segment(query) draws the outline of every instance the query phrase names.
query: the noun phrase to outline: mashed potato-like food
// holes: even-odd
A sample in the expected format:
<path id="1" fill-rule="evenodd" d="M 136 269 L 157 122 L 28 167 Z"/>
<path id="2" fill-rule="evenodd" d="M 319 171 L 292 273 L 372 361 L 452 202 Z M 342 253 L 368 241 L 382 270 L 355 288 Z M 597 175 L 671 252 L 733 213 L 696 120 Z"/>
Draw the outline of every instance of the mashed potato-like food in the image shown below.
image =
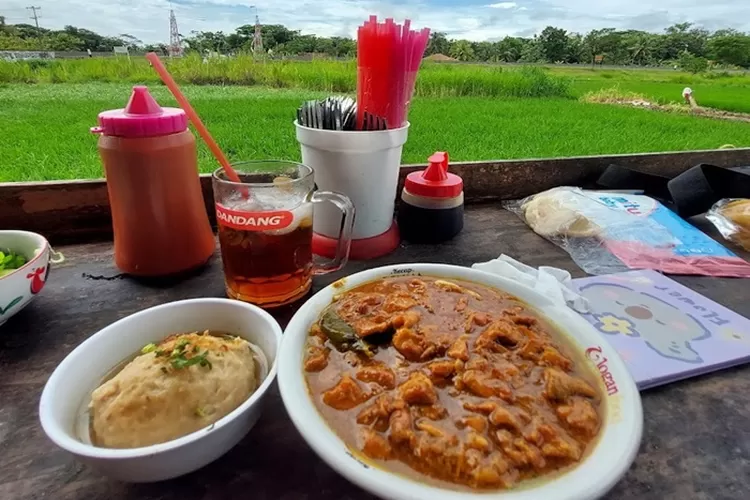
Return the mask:
<path id="1" fill-rule="evenodd" d="M 212 424 L 238 407 L 254 392 L 260 382 L 257 378 L 256 355 L 250 343 L 238 337 L 211 335 L 205 332 L 170 336 L 158 345 L 150 344 L 134 359 L 112 378 L 93 391 L 89 407 L 91 415 L 91 438 L 95 445 L 111 448 L 133 448 L 161 443 L 183 436 Z"/>
<path id="2" fill-rule="evenodd" d="M 523 205 L 522 209 L 527 223 L 537 234 L 547 237 L 592 237 L 599 234 L 600 228 L 582 213 L 582 203 L 590 202 L 585 198 L 565 189 L 553 189 L 537 195 Z"/>

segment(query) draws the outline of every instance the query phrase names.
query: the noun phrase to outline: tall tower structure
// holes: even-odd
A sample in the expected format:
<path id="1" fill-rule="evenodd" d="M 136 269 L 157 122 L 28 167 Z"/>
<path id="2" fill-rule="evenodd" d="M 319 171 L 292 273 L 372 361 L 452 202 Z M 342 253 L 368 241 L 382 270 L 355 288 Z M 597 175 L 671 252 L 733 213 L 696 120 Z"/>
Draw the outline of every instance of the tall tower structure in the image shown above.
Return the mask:
<path id="1" fill-rule="evenodd" d="M 256 22 L 254 36 L 252 44 L 252 50 L 253 54 L 257 55 L 261 55 L 264 53 L 263 44 L 261 25 L 259 21 L 259 17 L 256 11 Z"/>
<path id="2" fill-rule="evenodd" d="M 168 48 L 169 56 L 172 57 L 181 57 L 183 54 L 183 50 L 178 29 L 176 18 L 175 14 L 173 9 L 170 9 L 170 43 Z"/>

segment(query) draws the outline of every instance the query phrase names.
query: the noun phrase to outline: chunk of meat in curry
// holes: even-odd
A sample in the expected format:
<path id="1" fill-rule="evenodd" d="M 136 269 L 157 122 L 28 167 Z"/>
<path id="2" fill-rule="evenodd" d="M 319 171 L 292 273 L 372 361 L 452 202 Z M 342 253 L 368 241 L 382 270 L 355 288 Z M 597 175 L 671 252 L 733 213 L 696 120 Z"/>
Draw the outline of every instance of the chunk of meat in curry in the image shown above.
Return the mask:
<path id="1" fill-rule="evenodd" d="M 402 277 L 375 281 L 341 295 L 335 304 L 337 313 L 365 340 L 379 334 L 372 357 L 350 351 L 341 353 L 325 337 L 317 325 L 311 329 L 304 366 L 308 383 L 318 408 L 330 425 L 349 445 L 392 470 L 474 488 L 495 489 L 509 488 L 521 481 L 577 464 L 600 431 L 601 393 L 591 374 L 575 363 L 564 345 L 551 336 L 551 328 L 515 298 L 473 283 L 425 278 Z"/>

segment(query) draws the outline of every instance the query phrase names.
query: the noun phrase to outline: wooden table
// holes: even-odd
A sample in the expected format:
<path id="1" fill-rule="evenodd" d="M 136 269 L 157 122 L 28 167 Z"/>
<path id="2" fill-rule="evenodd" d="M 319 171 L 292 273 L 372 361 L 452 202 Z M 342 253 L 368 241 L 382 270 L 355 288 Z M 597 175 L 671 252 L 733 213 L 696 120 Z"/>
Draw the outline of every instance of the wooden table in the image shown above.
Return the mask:
<path id="1" fill-rule="evenodd" d="M 37 408 L 43 384 L 59 362 L 79 343 L 104 326 L 136 311 L 169 301 L 196 297 L 225 296 L 220 261 L 215 258 L 203 272 L 175 284 L 146 284 L 120 277 L 112 264 L 112 247 L 107 243 L 60 247 L 68 261 L 52 270 L 47 287 L 36 301 L 0 328 L 0 499 L 140 499 L 145 500 L 168 499 L 358 499 L 371 497 L 335 473 L 310 450 L 289 421 L 276 388 L 271 391 L 265 412 L 252 432 L 234 449 L 212 464 L 188 476 L 158 484 L 130 485 L 110 481 L 80 464 L 49 441 L 39 426 Z M 750 499 L 750 367 L 745 366 L 652 390 L 643 394 L 645 429 L 640 454 L 626 476 L 607 497 L 613 499 Z M 390 256 L 375 261 L 350 263 L 343 273 L 316 280 L 316 290 L 341 276 L 384 264 L 402 262 L 435 262 L 465 265 L 487 260 L 504 253 L 535 266 L 548 265 L 566 268 L 576 276 L 583 275 L 564 252 L 535 235 L 513 215 L 494 205 L 476 205 L 467 210 L 466 229 L 456 240 L 439 246 L 404 245 Z M 677 277 L 680 282 L 746 316 L 750 316 L 750 281 L 699 277 Z M 293 308 L 275 313 L 283 326 L 292 315 Z"/>

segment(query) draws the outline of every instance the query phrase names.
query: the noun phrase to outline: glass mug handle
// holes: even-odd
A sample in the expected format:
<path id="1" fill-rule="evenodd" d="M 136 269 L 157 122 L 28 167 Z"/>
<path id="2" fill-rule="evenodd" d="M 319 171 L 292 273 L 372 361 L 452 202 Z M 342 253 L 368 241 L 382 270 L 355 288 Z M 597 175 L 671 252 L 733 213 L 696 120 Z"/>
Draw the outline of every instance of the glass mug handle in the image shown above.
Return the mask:
<path id="1" fill-rule="evenodd" d="M 354 206 L 349 198 L 341 194 L 328 191 L 317 191 L 312 194 L 311 203 L 329 202 L 336 206 L 342 213 L 341 228 L 338 237 L 338 243 L 336 248 L 335 257 L 330 262 L 320 265 L 315 263 L 313 270 L 313 275 L 321 275 L 336 271 L 340 269 L 347 263 L 351 244 L 355 212 Z"/>

